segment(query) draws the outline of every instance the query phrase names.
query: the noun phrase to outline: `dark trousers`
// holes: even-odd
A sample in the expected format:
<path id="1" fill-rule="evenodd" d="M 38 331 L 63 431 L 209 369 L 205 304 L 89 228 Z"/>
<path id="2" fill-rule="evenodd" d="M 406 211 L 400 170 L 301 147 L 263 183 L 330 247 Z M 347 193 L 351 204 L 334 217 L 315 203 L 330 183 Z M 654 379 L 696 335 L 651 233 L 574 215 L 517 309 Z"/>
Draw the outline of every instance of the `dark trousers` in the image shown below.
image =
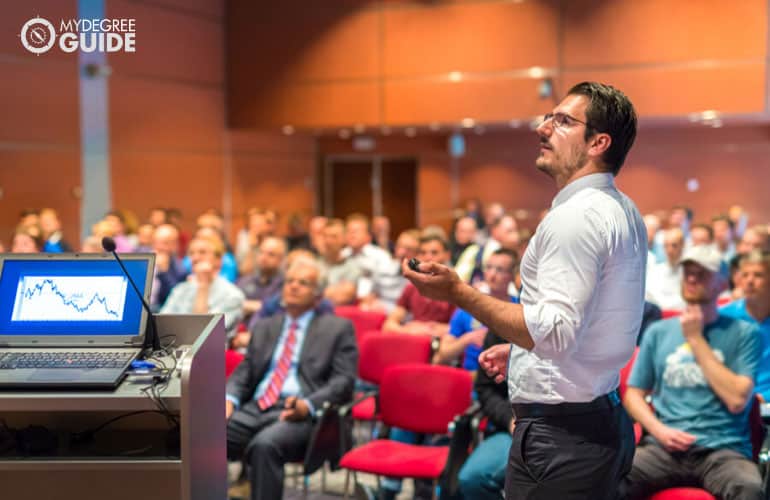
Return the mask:
<path id="1" fill-rule="evenodd" d="M 725 500 L 758 500 L 763 498 L 761 478 L 756 464 L 737 452 L 725 449 L 717 450 L 695 446 L 684 452 L 669 453 L 650 437 L 645 437 L 636 452 L 631 472 L 627 475 L 620 488 L 620 498 L 638 499 L 647 498 L 657 491 L 668 488 L 686 486 L 704 488 L 713 495 Z"/>
<path id="2" fill-rule="evenodd" d="M 630 469 L 634 454 L 634 435 L 631 420 L 621 405 L 577 415 L 551 416 L 535 416 L 518 418 L 512 441 L 506 475 L 505 500 L 522 499 L 566 500 L 575 499 L 607 500 L 615 498 L 618 483 Z"/>
<path id="3" fill-rule="evenodd" d="M 288 462 L 302 461 L 312 432 L 312 422 L 308 420 L 300 422 L 285 422 L 278 419 L 283 406 L 283 401 L 279 401 L 275 406 L 263 412 L 258 407 L 255 401 L 250 401 L 233 413 L 227 424 L 227 455 L 229 460 L 243 460 L 248 469 L 248 474 L 251 485 L 251 500 L 272 500 L 281 499 L 283 495 L 284 464 Z"/>

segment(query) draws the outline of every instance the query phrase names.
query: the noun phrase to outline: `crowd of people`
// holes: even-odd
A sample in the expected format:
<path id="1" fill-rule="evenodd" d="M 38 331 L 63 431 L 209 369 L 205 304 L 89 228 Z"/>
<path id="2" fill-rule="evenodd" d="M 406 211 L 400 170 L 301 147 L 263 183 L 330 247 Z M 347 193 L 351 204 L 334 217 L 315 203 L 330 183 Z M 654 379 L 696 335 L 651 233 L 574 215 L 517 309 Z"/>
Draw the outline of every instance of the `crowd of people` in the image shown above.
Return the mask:
<path id="1" fill-rule="evenodd" d="M 466 312 L 444 302 L 424 298 L 402 275 L 401 261 L 412 258 L 451 265 L 463 280 L 500 300 L 517 302 L 521 287 L 517 265 L 532 233 L 529 227 L 498 203 L 484 205 L 473 199 L 448 231 L 438 226 L 410 229 L 391 236 L 388 217 L 352 214 L 344 219 L 290 217 L 289 234 L 278 234 L 278 212 L 251 208 L 234 241 L 228 241 L 223 216 L 214 209 L 198 215 L 194 233 L 182 231 L 179 210 L 153 209 L 143 224 L 128 212 L 113 210 L 92 227 L 92 232 L 77 249 L 67 242 L 56 211 L 49 208 L 22 212 L 9 251 L 14 252 L 101 252 L 101 237 L 114 237 L 118 252 L 154 252 L 156 261 L 150 306 L 160 313 L 224 313 L 229 348 L 247 356 L 228 382 L 228 456 L 249 463 L 253 498 L 281 498 L 284 463 L 301 456 L 310 434 L 308 422 L 323 402 L 342 403 L 350 400 L 355 386 L 357 350 L 351 324 L 335 318 L 335 306 L 350 305 L 387 314 L 383 330 L 406 335 L 431 335 L 439 340 L 432 362 L 458 366 L 477 373 L 474 394 L 490 418 L 485 438 L 459 472 L 461 498 L 502 498 L 507 453 L 515 423 L 504 384 L 496 384 L 477 367 L 481 348 L 503 341 Z M 629 413 L 647 431 L 636 452 L 633 469 L 621 487 L 628 498 L 644 498 L 657 489 L 676 484 L 705 484 L 724 498 L 758 498 L 762 486 L 752 465 L 747 413 L 754 399 L 770 399 L 770 232 L 765 225 L 750 225 L 748 215 L 738 205 L 707 220 L 683 205 L 644 217 L 648 235 L 645 321 L 639 333 L 639 354 L 633 367 L 624 403 Z M 399 481 L 383 481 L 379 498 L 395 498 L 400 488 Z M 413 443 L 417 436 L 394 429 L 390 438 Z M 656 411 L 651 411 L 647 397 L 651 396 Z"/>

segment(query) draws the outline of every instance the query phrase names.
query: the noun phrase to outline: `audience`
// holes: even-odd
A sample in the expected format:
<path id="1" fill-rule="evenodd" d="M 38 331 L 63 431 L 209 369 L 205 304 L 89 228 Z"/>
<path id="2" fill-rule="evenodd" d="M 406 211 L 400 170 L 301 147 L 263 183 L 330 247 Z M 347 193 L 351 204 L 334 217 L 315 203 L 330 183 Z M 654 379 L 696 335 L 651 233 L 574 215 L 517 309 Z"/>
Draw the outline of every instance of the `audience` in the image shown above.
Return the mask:
<path id="1" fill-rule="evenodd" d="M 666 260 L 651 267 L 646 279 L 646 300 L 665 310 L 678 310 L 684 308 L 684 302 L 681 295 L 681 273 L 680 260 L 684 246 L 684 234 L 678 226 L 665 231 L 664 238 L 664 245 Z"/>
<path id="2" fill-rule="evenodd" d="M 314 308 L 323 291 L 323 273 L 315 259 L 298 258 L 288 267 L 282 293 L 287 312 L 259 322 L 254 326 L 246 357 L 229 379 L 226 391 L 227 455 L 230 460 L 243 460 L 248 467 L 252 500 L 271 500 L 283 498 L 284 464 L 291 461 L 302 461 L 312 433 L 314 418 L 324 403 L 341 404 L 351 400 L 356 374 L 358 354 L 352 324 L 331 314 L 317 315 Z"/>
<path id="3" fill-rule="evenodd" d="M 757 326 L 762 343 L 762 354 L 756 381 L 755 391 L 765 401 L 770 401 L 770 254 L 754 250 L 740 259 L 739 268 L 743 298 L 737 300 L 720 309 L 720 314 L 728 317 L 747 321 Z"/>
<path id="4" fill-rule="evenodd" d="M 770 251 L 770 235 L 768 232 L 768 227 L 764 225 L 757 225 L 746 229 L 740 241 L 737 246 L 737 252 L 740 254 L 747 254 L 753 250 Z"/>
<path id="5" fill-rule="evenodd" d="M 448 324 L 455 309 L 454 305 L 445 302 L 437 301 L 422 296 L 412 284 L 408 282 L 394 309 L 389 313 L 383 327 L 384 331 L 414 334 L 429 334 L 435 336 L 441 336 L 449 331 Z M 419 248 L 418 259 L 425 262 L 447 263 L 449 258 L 448 243 L 435 234 L 421 237 Z"/>
<path id="6" fill-rule="evenodd" d="M 391 257 L 387 250 L 378 247 L 372 244 L 372 240 L 368 218 L 361 214 L 351 214 L 346 220 L 346 241 L 347 245 L 342 254 L 345 259 L 350 258 L 361 271 L 362 275 L 358 285 L 357 296 L 362 297 L 370 294 L 372 289 L 372 277 L 379 272 L 387 272 L 391 264 Z"/>
<path id="7" fill-rule="evenodd" d="M 433 358 L 433 362 L 439 364 L 448 364 L 461 359 L 463 368 L 474 371 L 478 368 L 478 357 L 488 329 L 466 311 L 458 309 L 454 313 L 450 321 L 449 332 L 441 337 L 439 347 Z M 518 263 L 518 257 L 513 251 L 501 248 L 495 251 L 488 260 L 484 268 L 484 279 L 488 286 L 490 295 L 500 300 L 518 303 L 518 298 L 510 296 L 508 292 L 509 286 L 514 280 Z"/>
<path id="8" fill-rule="evenodd" d="M 22 225 L 17 228 L 12 240 L 11 251 L 13 253 L 38 253 L 43 251 L 44 241 L 40 228 L 36 225 Z"/>
<path id="9" fill-rule="evenodd" d="M 234 336 L 238 323 L 241 319 L 244 297 L 243 292 L 237 287 L 224 278 L 220 274 L 224 252 L 224 247 L 219 239 L 199 234 L 191 242 L 189 248 L 189 257 L 191 264 L 192 272 L 190 277 L 173 288 L 160 313 L 223 313 L 228 340 Z"/>
<path id="10" fill-rule="evenodd" d="M 452 266 L 456 266 L 459 259 L 462 254 L 469 246 L 473 244 L 476 238 L 478 230 L 476 220 L 472 217 L 467 215 L 460 218 L 456 221 L 450 245 L 450 262 Z"/>
<path id="11" fill-rule="evenodd" d="M 636 449 L 632 469 L 620 486 L 620 498 L 645 499 L 660 489 L 697 484 L 722 499 L 763 499 L 761 479 L 756 465 L 750 461 L 752 454 L 749 424 L 749 412 L 753 397 L 754 381 L 761 356 L 761 340 L 754 327 L 748 323 L 717 313 L 716 299 L 726 282 L 726 273 L 720 253 L 708 246 L 694 246 L 686 253 L 682 261 L 683 277 L 681 292 L 687 306 L 681 317 L 660 321 L 650 327 L 645 334 L 629 379 L 624 404 L 629 413 L 647 432 Z M 645 398 L 652 395 L 653 410 Z"/>
<path id="12" fill-rule="evenodd" d="M 163 305 L 174 287 L 187 277 L 188 273 L 184 266 L 182 259 L 178 258 L 179 233 L 176 227 L 170 224 L 163 223 L 156 228 L 152 236 L 152 250 L 155 254 L 155 271 L 154 282 L 150 302 L 151 308 L 155 311 L 159 310 Z"/>
<path id="13" fill-rule="evenodd" d="M 488 221 L 488 227 L 490 228 L 489 237 L 483 244 L 475 244 L 468 246 L 459 258 L 455 269 L 462 280 L 474 284 L 481 282 L 483 278 L 483 268 L 492 253 L 502 247 L 517 251 L 519 240 L 516 220 L 510 215 L 504 214 L 492 221 Z"/>
<path id="14" fill-rule="evenodd" d="M 239 278 L 236 284 L 244 293 L 245 299 L 243 306 L 244 317 L 247 322 L 252 315 L 259 312 L 265 302 L 279 294 L 284 282 L 283 267 L 287 252 L 287 245 L 284 239 L 272 236 L 264 238 L 259 246 L 258 253 L 256 257 L 256 269 L 250 274 Z M 245 338 L 239 342 L 237 336 L 234 342 L 234 347 L 245 347 L 248 342 Z"/>
<path id="15" fill-rule="evenodd" d="M 714 237 L 714 243 L 718 251 L 721 253 L 723 260 L 728 261 L 736 254 L 736 248 L 734 238 L 734 234 L 733 223 L 727 215 L 717 215 L 712 220 L 712 226 Z"/>
<path id="16" fill-rule="evenodd" d="M 72 252 L 71 246 L 63 239 L 63 235 L 61 229 L 61 223 L 59 219 L 58 214 L 53 208 L 42 208 L 39 214 L 39 223 L 43 238 L 45 242 L 43 249 L 44 252 L 58 253 L 65 252 Z"/>
<path id="17" fill-rule="evenodd" d="M 402 232 L 396 241 L 393 257 L 389 266 L 379 269 L 371 279 L 371 289 L 369 294 L 360 298 L 359 307 L 369 310 L 382 311 L 388 314 L 394 309 L 408 281 L 402 275 L 401 261 L 417 257 L 419 249 L 420 234 L 419 230 L 411 229 Z"/>
<path id="18" fill-rule="evenodd" d="M 344 256 L 342 251 L 345 246 L 345 223 L 340 219 L 329 219 L 326 223 L 324 230 L 323 250 L 320 259 L 326 268 L 327 274 L 327 285 L 323 296 L 335 305 L 344 305 L 354 303 L 356 299 L 357 285 L 362 273 L 361 269 L 352 258 Z"/>

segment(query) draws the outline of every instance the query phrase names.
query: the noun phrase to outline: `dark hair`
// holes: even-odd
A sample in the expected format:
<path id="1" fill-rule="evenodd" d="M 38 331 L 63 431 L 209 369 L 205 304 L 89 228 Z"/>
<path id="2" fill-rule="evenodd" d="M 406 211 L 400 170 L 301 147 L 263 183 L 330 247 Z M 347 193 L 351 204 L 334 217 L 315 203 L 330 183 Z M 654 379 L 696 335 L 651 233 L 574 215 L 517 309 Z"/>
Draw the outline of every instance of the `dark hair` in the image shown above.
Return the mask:
<path id="1" fill-rule="evenodd" d="M 513 250 L 505 248 L 500 248 L 496 250 L 491 254 L 493 256 L 498 255 L 502 255 L 510 257 L 512 261 L 511 271 L 515 274 L 518 267 L 519 261 L 519 257 L 517 252 Z"/>
<path id="2" fill-rule="evenodd" d="M 693 209 L 685 205 L 677 205 L 672 208 L 672 211 L 679 210 L 685 211 L 685 215 L 688 221 L 690 221 L 693 219 L 694 215 Z"/>
<path id="3" fill-rule="evenodd" d="M 420 237 L 419 242 L 420 246 L 427 243 L 434 241 L 439 242 L 443 246 L 444 250 L 449 250 L 449 245 L 446 239 L 444 239 L 441 235 L 434 233 L 430 233 L 428 234 L 424 234 Z"/>
<path id="4" fill-rule="evenodd" d="M 722 221 L 727 223 L 731 231 L 734 230 L 734 222 L 725 214 L 718 214 L 712 218 L 712 224 L 718 222 L 718 221 Z"/>
<path id="5" fill-rule="evenodd" d="M 691 233 L 693 231 L 691 230 L 698 228 L 706 230 L 708 237 L 710 241 L 713 241 L 714 237 L 714 233 L 713 229 L 710 224 L 702 223 L 698 223 L 693 225 L 690 229 Z"/>
<path id="6" fill-rule="evenodd" d="M 613 175 L 617 175 L 624 162 L 627 155 L 635 140 L 637 127 L 637 115 L 631 102 L 625 94 L 611 86 L 596 82 L 583 82 L 574 86 L 569 90 L 568 95 L 580 95 L 586 97 L 589 101 L 586 111 L 586 125 L 585 139 L 587 140 L 596 132 L 609 134 L 611 138 L 611 143 L 608 149 L 603 153 L 602 159 Z"/>

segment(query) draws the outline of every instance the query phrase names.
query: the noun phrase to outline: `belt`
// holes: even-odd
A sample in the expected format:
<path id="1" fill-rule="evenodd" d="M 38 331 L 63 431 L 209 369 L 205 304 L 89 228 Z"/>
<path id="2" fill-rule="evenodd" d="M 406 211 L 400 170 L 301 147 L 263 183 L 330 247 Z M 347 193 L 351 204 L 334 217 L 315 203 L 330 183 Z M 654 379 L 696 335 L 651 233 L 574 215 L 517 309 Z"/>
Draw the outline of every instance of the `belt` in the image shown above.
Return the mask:
<path id="1" fill-rule="evenodd" d="M 512 404 L 514 414 L 516 418 L 566 416 L 594 413 L 611 410 L 620 404 L 619 392 L 615 390 L 607 394 L 600 396 L 589 402 L 567 402 L 555 404 L 533 403 L 516 403 Z"/>

